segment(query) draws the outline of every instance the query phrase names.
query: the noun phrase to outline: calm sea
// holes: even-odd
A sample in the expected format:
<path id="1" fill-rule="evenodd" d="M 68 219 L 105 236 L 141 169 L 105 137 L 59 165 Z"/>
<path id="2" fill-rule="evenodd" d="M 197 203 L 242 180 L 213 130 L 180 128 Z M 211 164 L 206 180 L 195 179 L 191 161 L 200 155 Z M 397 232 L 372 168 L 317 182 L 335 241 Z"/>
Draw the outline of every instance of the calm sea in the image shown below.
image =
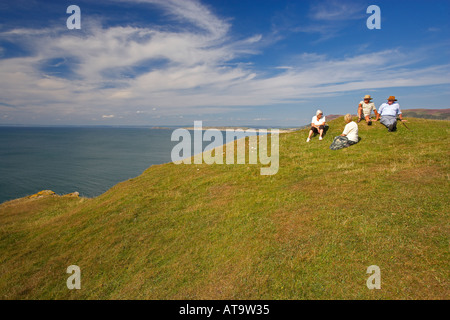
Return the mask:
<path id="1" fill-rule="evenodd" d="M 0 203 L 9 200 L 30 195 L 42 190 L 51 190 L 60 195 L 78 191 L 81 196 L 92 197 L 100 195 L 119 182 L 138 176 L 146 169 L 152 165 L 171 162 L 171 150 L 178 142 L 172 142 L 171 137 L 173 130 L 167 129 L 134 128 L 76 127 L 36 127 L 32 128 L 18 127 L 0 127 Z M 204 145 L 211 144 L 204 141 Z"/>

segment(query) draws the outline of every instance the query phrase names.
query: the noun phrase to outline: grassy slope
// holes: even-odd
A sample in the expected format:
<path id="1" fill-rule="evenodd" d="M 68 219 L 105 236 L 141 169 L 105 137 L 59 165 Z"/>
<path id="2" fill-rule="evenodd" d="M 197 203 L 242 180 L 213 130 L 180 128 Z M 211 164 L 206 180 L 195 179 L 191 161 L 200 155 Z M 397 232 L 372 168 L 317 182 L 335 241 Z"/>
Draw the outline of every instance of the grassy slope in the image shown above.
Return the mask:
<path id="1" fill-rule="evenodd" d="M 316 138 L 306 145 L 306 130 L 280 135 L 280 170 L 275 176 L 260 176 L 259 165 L 182 165 L 167 164 L 151 167 L 138 177 L 121 183 L 95 199 L 56 198 L 20 199 L 0 205 L 0 299 L 50 299 L 206 299 L 446 299 L 450 298 L 449 277 L 449 122 L 418 119 L 410 119 L 408 132 L 401 124 L 397 133 L 389 133 L 377 122 L 372 128 L 360 123 L 360 144 L 336 152 L 328 149 L 333 137 L 341 132 L 345 122 L 340 118 L 329 123 L 331 128 L 322 143 Z M 67 290 L 65 269 L 72 264 L 80 266 L 82 274 L 82 290 Z M 368 290 L 366 268 L 374 264 L 381 268 L 382 290 Z"/>

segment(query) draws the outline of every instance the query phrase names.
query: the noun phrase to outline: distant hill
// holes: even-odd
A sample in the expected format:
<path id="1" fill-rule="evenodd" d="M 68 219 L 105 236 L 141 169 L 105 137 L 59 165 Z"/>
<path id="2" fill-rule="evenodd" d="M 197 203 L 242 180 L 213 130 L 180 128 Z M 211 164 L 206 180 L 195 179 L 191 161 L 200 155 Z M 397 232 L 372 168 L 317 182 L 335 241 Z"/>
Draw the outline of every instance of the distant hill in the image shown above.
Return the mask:
<path id="1" fill-rule="evenodd" d="M 446 108 L 448 109 L 402 109 L 402 112 L 403 116 L 408 117 L 421 118 L 425 119 L 442 120 L 450 120 L 450 108 Z M 332 114 L 330 115 L 326 115 L 327 122 L 328 121 L 333 120 L 337 118 L 344 116 L 342 115 L 336 114 Z M 357 116 L 355 113 L 353 116 Z"/>
<path id="2" fill-rule="evenodd" d="M 336 119 L 343 116 L 344 115 L 333 114 L 329 114 L 331 115 L 326 115 L 326 120 L 329 121 Z"/>
<path id="3" fill-rule="evenodd" d="M 450 108 L 446 108 L 448 109 L 410 109 L 402 110 L 403 116 L 408 117 L 423 118 L 427 119 L 446 120 L 450 120 Z"/>

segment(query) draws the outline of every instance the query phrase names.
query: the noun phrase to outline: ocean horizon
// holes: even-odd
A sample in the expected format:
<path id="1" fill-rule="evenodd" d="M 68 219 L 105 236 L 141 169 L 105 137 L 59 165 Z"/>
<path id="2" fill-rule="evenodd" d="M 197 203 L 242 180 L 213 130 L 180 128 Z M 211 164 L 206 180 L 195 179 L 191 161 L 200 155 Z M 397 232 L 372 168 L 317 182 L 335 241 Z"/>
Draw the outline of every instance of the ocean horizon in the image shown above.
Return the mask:
<path id="1" fill-rule="evenodd" d="M 171 126 L 155 128 L 150 126 L 45 126 L 0 126 L 0 203 L 34 194 L 42 190 L 51 190 L 60 195 L 78 191 L 82 197 L 95 197 L 105 192 L 117 183 L 136 177 L 151 166 L 171 162 L 171 151 L 178 141 L 171 141 L 172 132 L 180 126 Z M 214 141 L 214 147 L 221 145 L 229 141 Z M 203 142 L 203 149 L 212 142 Z M 222 131 L 224 138 L 226 134 Z"/>

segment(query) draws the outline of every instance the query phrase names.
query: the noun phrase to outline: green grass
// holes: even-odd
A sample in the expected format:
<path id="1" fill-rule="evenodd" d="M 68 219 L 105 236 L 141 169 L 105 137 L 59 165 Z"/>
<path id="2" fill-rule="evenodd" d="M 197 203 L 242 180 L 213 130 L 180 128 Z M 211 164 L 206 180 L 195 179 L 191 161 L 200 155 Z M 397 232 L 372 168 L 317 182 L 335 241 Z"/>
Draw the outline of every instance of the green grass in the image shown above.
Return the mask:
<path id="1" fill-rule="evenodd" d="M 413 132 L 400 125 L 397 132 L 389 133 L 379 122 L 370 127 L 360 122 L 360 143 L 344 150 L 332 151 L 328 148 L 333 138 L 343 130 L 344 120 L 340 118 L 330 122 L 330 129 L 323 142 L 315 138 L 306 144 L 307 130 L 280 135 L 280 169 L 275 176 L 260 176 L 260 165 L 182 165 L 166 164 L 151 167 L 138 177 L 120 183 L 99 197 L 87 199 L 53 197 L 15 200 L 0 205 L 0 299 L 446 299 L 450 298 L 449 277 L 449 122 L 418 119 L 412 119 L 407 123 Z M 81 268 L 81 290 L 68 290 L 66 268 L 73 263 Z M 366 268 L 377 264 L 381 269 L 381 290 L 368 290 Z"/>

